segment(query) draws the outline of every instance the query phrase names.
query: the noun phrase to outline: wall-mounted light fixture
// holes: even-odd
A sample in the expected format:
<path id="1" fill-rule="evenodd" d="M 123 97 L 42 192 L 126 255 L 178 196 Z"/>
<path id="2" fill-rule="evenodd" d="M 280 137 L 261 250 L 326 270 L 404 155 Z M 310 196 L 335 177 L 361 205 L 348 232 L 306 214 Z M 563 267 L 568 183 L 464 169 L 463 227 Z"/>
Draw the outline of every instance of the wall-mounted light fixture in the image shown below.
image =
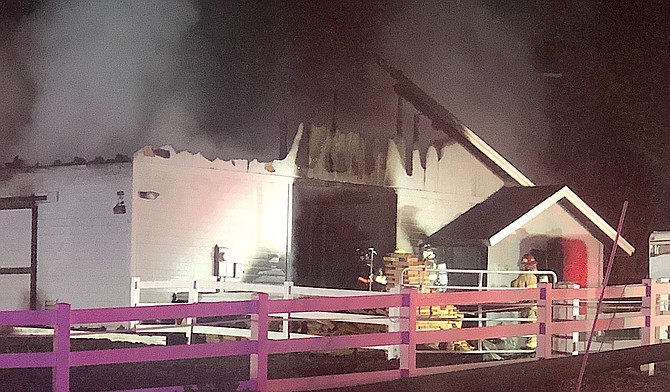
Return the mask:
<path id="1" fill-rule="evenodd" d="M 154 200 L 158 198 L 160 194 L 158 192 L 152 191 L 139 191 L 138 194 L 138 196 L 142 199 L 150 200 Z"/>
<path id="2" fill-rule="evenodd" d="M 124 191 L 117 191 L 117 194 L 118 200 L 116 204 L 113 208 L 113 213 L 116 214 L 125 214 L 126 212 L 126 208 L 124 200 Z"/>

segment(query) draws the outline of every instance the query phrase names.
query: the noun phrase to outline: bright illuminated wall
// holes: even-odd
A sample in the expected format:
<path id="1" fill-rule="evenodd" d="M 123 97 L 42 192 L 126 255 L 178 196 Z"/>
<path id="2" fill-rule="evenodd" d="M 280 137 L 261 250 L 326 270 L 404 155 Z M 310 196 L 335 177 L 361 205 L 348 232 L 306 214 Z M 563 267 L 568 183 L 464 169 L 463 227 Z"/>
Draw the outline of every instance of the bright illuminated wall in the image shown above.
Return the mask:
<path id="1" fill-rule="evenodd" d="M 572 262 L 573 266 L 568 266 L 568 270 L 577 268 L 582 271 L 572 271 L 572 277 L 581 276 L 589 287 L 597 286 L 602 279 L 603 251 L 603 244 L 558 204 L 554 204 L 548 209 L 533 219 L 521 228 L 494 246 L 489 248 L 488 269 L 493 270 L 518 270 L 521 256 L 533 248 L 546 251 L 549 243 L 558 241 L 563 247 L 568 263 Z M 502 275 L 497 277 L 490 276 L 487 284 L 491 287 L 509 286 L 510 282 L 515 276 Z M 538 269 L 544 269 L 540 265 Z"/>
<path id="2" fill-rule="evenodd" d="M 37 305 L 43 308 L 45 301 L 69 302 L 74 308 L 113 306 L 127 306 L 130 300 L 130 236 L 132 204 L 130 198 L 132 175 L 131 163 L 100 164 L 33 168 L 21 170 L 0 170 L 0 197 L 29 196 L 33 193 L 40 195 L 49 194 L 49 202 L 38 203 L 38 250 Z M 0 258 L 0 266 L 26 267 L 30 265 L 30 238 L 31 216 L 30 210 L 0 211 L 0 227 L 7 231 L 0 241 L 0 245 L 9 250 Z M 29 275 L 0 275 L 0 297 L 5 297 L 2 308 L 13 307 L 27 309 L 29 296 Z M 124 191 L 126 214 L 114 214 L 113 209 L 118 200 L 117 191 Z M 11 239 L 14 243 L 10 250 L 8 244 Z"/>
<path id="3" fill-rule="evenodd" d="M 292 178 L 277 174 L 274 168 L 253 162 L 247 169 L 247 161 L 210 161 L 197 154 L 171 152 L 170 158 L 145 155 L 146 149 L 135 154 L 133 174 L 133 198 L 134 202 L 132 252 L 133 275 L 145 280 L 167 280 L 211 277 L 213 273 L 213 246 L 228 247 L 227 254 L 241 263 L 245 270 L 244 281 L 258 281 L 260 271 L 285 268 L 289 222 Z M 141 198 L 142 192 L 155 192 L 156 198 Z M 276 255 L 280 260 L 274 264 L 267 261 Z"/>

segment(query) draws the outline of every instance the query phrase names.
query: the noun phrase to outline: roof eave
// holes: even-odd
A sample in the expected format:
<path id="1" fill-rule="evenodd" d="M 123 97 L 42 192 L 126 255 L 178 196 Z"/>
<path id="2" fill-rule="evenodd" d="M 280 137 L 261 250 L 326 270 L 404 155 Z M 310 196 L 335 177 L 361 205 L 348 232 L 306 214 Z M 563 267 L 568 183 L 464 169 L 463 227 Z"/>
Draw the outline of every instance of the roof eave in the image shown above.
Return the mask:
<path id="1" fill-rule="evenodd" d="M 617 238 L 617 231 L 611 226 L 570 189 L 569 187 L 565 186 L 559 192 L 563 193 L 565 198 L 569 201 L 604 233 L 613 241 Z M 621 236 L 619 236 L 617 245 L 630 256 L 635 252 L 635 248 L 627 240 Z"/>
<path id="2" fill-rule="evenodd" d="M 492 235 L 489 239 L 490 246 L 493 246 L 526 224 L 531 220 L 547 209 L 552 205 L 565 198 L 608 237 L 614 242 L 617 232 L 601 217 L 580 198 L 567 186 L 560 189 L 516 220 L 496 233 Z M 624 252 L 630 256 L 635 252 L 635 248 L 623 237 L 619 235 L 618 245 Z"/>

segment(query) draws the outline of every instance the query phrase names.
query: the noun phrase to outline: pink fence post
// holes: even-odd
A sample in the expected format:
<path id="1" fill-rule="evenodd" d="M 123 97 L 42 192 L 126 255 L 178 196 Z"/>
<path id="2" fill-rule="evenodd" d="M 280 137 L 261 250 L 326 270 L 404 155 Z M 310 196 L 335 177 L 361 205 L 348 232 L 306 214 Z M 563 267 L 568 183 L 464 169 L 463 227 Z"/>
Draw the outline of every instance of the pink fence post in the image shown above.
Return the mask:
<path id="1" fill-rule="evenodd" d="M 268 370 L 268 355 L 269 351 L 268 342 L 268 304 L 269 298 L 268 294 L 259 292 L 254 294 L 251 298 L 257 302 L 257 309 L 256 313 L 251 315 L 251 340 L 257 341 L 257 348 L 256 353 L 250 355 L 250 384 L 255 390 L 263 392 L 267 390 Z"/>
<path id="2" fill-rule="evenodd" d="M 53 351 L 55 360 L 52 371 L 52 390 L 55 392 L 65 392 L 69 391 L 70 375 L 70 366 L 69 362 L 70 350 L 70 311 L 71 305 L 67 303 L 58 303 L 55 305 L 56 317 L 56 321 L 54 325 L 53 346 Z"/>
<path id="3" fill-rule="evenodd" d="M 657 291 L 654 279 L 644 279 L 643 284 L 645 287 L 645 295 L 642 299 L 642 313 L 645 318 L 645 325 L 640 331 L 642 345 L 649 345 L 658 343 L 657 328 L 655 324 L 654 317 L 656 314 L 656 297 Z M 655 371 L 655 364 L 653 363 L 640 366 L 641 371 L 646 372 L 651 376 Z"/>
<path id="4" fill-rule="evenodd" d="M 416 333 L 417 317 L 416 296 L 418 293 L 416 289 L 411 287 L 401 289 L 402 299 L 402 306 L 400 309 L 400 328 L 402 335 L 402 343 L 400 347 L 400 372 L 402 378 L 412 377 L 416 372 Z"/>
<path id="5" fill-rule="evenodd" d="M 543 282 L 539 284 L 539 297 L 537 302 L 538 306 L 537 316 L 538 332 L 538 336 L 536 356 L 539 358 L 549 358 L 552 353 L 552 340 L 551 327 L 553 315 L 553 291 L 552 284 Z"/>

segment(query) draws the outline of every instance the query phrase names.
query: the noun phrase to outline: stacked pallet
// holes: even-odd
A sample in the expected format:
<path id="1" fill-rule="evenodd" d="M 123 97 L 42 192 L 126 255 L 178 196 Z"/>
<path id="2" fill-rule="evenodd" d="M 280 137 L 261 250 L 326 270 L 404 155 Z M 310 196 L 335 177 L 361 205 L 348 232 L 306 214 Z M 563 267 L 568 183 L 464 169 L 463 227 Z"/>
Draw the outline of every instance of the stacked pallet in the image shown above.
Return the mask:
<path id="1" fill-rule="evenodd" d="M 406 285 L 419 286 L 422 292 L 429 292 L 435 290 L 430 288 L 429 272 L 427 271 L 418 269 L 409 271 L 403 276 L 402 271 L 409 267 L 425 267 L 425 264 L 416 255 L 409 253 L 392 253 L 384 256 L 384 260 L 386 275 L 388 280 L 387 289 L 402 284 Z M 417 330 L 443 330 L 457 328 L 461 328 L 464 315 L 458 311 L 457 307 L 452 305 L 444 305 L 442 306 L 425 306 L 417 308 Z M 473 349 L 466 341 L 446 342 L 447 349 L 465 351 Z"/>
<path id="2" fill-rule="evenodd" d="M 450 305 L 443 305 L 441 306 L 425 306 L 417 308 L 417 331 L 435 330 L 461 329 L 464 314 L 459 312 L 456 306 Z M 436 348 L 441 348 L 454 351 L 469 351 L 474 348 L 468 342 L 464 341 L 456 341 L 440 343 L 428 344 L 428 346 L 433 346 Z"/>
<path id="3" fill-rule="evenodd" d="M 421 286 L 430 284 L 428 273 L 424 271 L 409 271 L 404 277 L 402 273 L 405 268 L 412 267 L 423 267 L 424 263 L 415 255 L 411 253 L 390 253 L 383 257 L 387 279 L 387 288 L 389 288 L 403 284 Z"/>

